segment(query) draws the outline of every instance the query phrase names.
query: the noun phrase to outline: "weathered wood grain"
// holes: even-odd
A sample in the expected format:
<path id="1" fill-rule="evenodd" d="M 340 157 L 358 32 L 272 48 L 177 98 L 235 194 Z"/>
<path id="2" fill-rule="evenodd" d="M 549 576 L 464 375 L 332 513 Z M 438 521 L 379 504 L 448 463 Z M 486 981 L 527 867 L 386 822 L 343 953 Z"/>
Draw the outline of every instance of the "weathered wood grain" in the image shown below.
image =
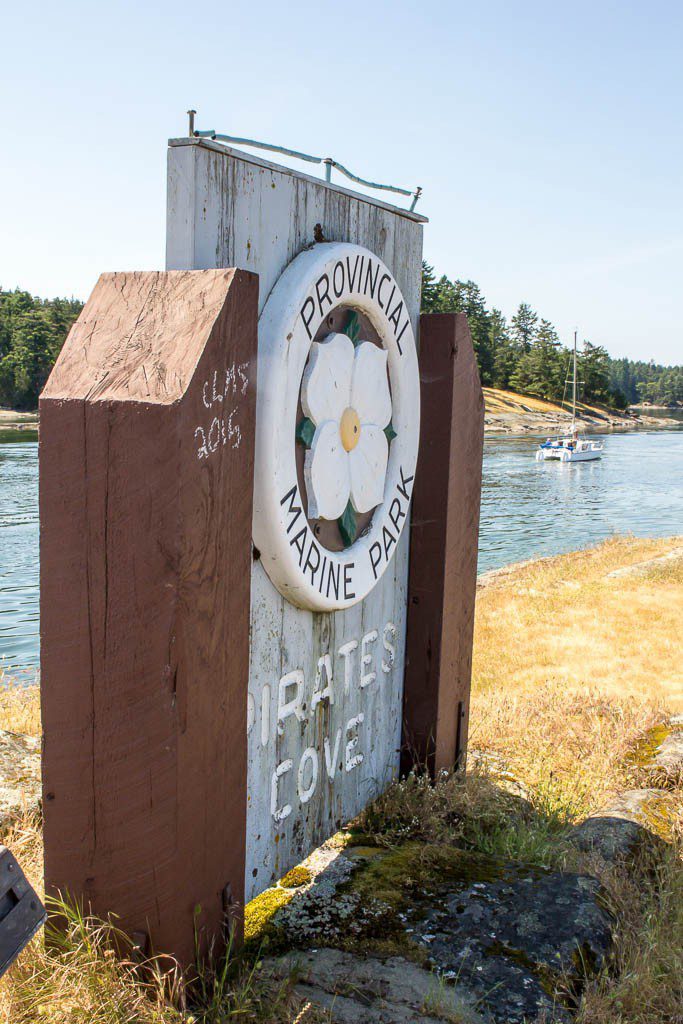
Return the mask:
<path id="1" fill-rule="evenodd" d="M 271 583 L 257 557 L 252 565 L 250 699 L 255 715 L 248 742 L 248 783 L 246 892 L 248 900 L 278 878 L 383 789 L 398 770 L 399 760 L 407 597 L 408 533 L 405 529 L 390 567 L 367 599 L 347 610 L 330 614 L 305 611 L 286 602 Z M 414 330 L 418 327 L 423 218 L 224 147 L 192 140 L 176 140 L 168 150 L 167 266 L 174 268 L 235 266 L 257 271 L 260 281 L 260 310 L 286 265 L 322 232 L 324 240 L 353 242 L 369 248 L 385 262 L 405 296 Z M 359 646 L 350 656 L 354 668 L 348 693 L 343 688 L 333 707 L 319 708 L 295 737 L 275 731 L 278 681 L 287 673 L 301 668 L 310 694 L 320 657 L 330 652 L 335 680 L 343 682 L 345 659 L 338 650 L 354 640 Z M 278 825 L 271 815 L 271 778 L 277 765 L 313 746 L 321 756 L 322 775 L 313 797 Z M 342 767 L 343 782 L 327 780 L 324 765 L 324 738 L 333 746 L 340 728 L 344 732 L 337 764 L 344 761 L 345 727 L 361 710 L 364 716 L 358 749 L 364 760 L 349 773 Z M 366 645 L 378 678 L 360 692 L 360 646 L 363 637 L 377 629 L 380 641 Z M 382 632 L 387 622 L 395 626 L 395 660 L 389 672 L 382 672 Z M 270 729 L 262 743 L 259 713 L 265 691 L 270 712 Z"/>
<path id="2" fill-rule="evenodd" d="M 420 320 L 420 362 L 422 414 L 420 448 L 413 500 L 409 587 L 409 611 L 404 698 L 403 770 L 408 770 L 415 762 L 435 772 L 463 763 L 466 754 L 476 582 L 484 418 L 484 406 L 477 365 L 465 313 L 421 315 Z"/>
<path id="3" fill-rule="evenodd" d="M 241 271 L 103 275 L 73 328 L 41 398 L 40 479 L 41 545 L 41 677 L 44 736 L 43 780 L 46 890 L 68 892 L 103 916 L 113 911 L 126 931 L 147 933 L 153 946 L 190 963 L 194 950 L 195 906 L 203 944 L 222 930 L 224 888 L 230 884 L 233 898 L 243 900 L 245 828 L 246 724 L 252 495 L 243 482 L 252 478 L 256 380 L 257 277 Z"/>

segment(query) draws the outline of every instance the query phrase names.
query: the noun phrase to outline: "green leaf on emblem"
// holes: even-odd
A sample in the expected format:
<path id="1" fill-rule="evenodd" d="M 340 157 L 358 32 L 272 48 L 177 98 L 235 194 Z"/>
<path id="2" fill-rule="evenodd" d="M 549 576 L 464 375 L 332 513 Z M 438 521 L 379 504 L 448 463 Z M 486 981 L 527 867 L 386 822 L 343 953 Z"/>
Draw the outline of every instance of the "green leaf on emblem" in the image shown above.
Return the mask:
<path id="1" fill-rule="evenodd" d="M 337 520 L 339 529 L 345 548 L 351 546 L 355 540 L 357 528 L 356 516 L 350 499 L 345 510 L 341 517 Z"/>
<path id="2" fill-rule="evenodd" d="M 356 348 L 360 343 L 360 325 L 357 312 L 351 311 L 345 328 L 345 332 L 352 341 Z"/>
<path id="3" fill-rule="evenodd" d="M 312 420 L 305 416 L 297 425 L 295 433 L 296 440 L 307 448 L 310 448 L 315 432 L 315 426 Z"/>
<path id="4" fill-rule="evenodd" d="M 384 428 L 384 432 L 388 442 L 391 442 L 397 435 L 396 431 L 394 430 L 392 421 L 390 421 L 388 425 Z"/>

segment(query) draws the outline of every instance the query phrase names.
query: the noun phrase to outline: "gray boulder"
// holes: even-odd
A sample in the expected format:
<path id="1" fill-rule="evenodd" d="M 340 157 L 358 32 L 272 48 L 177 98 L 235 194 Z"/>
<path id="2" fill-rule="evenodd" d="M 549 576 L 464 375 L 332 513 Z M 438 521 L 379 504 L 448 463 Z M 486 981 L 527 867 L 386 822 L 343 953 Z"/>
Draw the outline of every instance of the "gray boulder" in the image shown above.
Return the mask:
<path id="1" fill-rule="evenodd" d="M 670 793 L 655 787 L 624 791 L 599 813 L 587 819 L 572 829 L 567 840 L 585 853 L 597 853 L 606 861 L 612 863 L 632 859 L 642 852 L 656 853 L 666 844 L 657 831 L 665 832 L 676 802 Z"/>
<path id="2" fill-rule="evenodd" d="M 295 990 L 300 997 L 328 1010 L 336 1024 L 432 1024 L 457 1021 L 461 1024 L 487 1024 L 488 1019 L 477 1014 L 472 998 L 449 985 L 444 985 L 436 975 L 401 957 L 380 958 L 371 956 L 360 958 L 350 953 L 328 948 L 312 951 L 300 951 L 275 959 L 264 961 L 264 969 L 278 977 L 296 977 Z"/>
<path id="3" fill-rule="evenodd" d="M 496 1024 L 517 1024 L 542 1018 L 559 1022 L 572 1018 L 561 991 L 567 983 L 578 992 L 585 977 L 604 965 L 612 944 L 612 919 L 601 903 L 599 882 L 592 877 L 566 873 L 531 871 L 522 876 L 491 882 L 475 882 L 465 890 L 448 894 L 416 924 L 414 937 L 428 950 L 430 961 L 445 979 L 455 981 L 459 988 L 471 993 Z"/>

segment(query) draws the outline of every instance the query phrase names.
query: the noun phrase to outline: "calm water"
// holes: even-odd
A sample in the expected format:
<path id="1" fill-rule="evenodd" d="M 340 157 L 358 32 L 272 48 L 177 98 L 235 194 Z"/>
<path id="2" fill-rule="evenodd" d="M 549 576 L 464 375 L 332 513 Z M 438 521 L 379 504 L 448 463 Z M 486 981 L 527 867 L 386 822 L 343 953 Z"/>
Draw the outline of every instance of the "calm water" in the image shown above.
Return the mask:
<path id="1" fill-rule="evenodd" d="M 37 433 L 0 431 L 0 667 L 9 665 L 14 669 L 29 669 L 38 665 L 39 653 L 38 633 L 39 629 L 38 600 L 39 587 L 38 466 Z"/>
<path id="2" fill-rule="evenodd" d="M 535 441 L 532 437 L 492 439 L 485 441 L 479 572 L 515 561 L 577 549 L 620 532 L 652 537 L 683 532 L 683 430 L 597 435 L 606 438 L 606 453 L 600 461 L 564 465 L 534 462 Z M 38 665 L 38 585 L 38 510 L 37 435 L 0 433 L 0 665 L 30 670 Z"/>
<path id="3" fill-rule="evenodd" d="M 584 463 L 534 462 L 535 441 L 528 437 L 485 441 L 480 536 L 479 567 L 480 573 L 511 562 L 574 550 L 621 532 L 642 536 L 664 536 L 683 532 L 683 429 L 662 431 L 600 434 L 590 435 L 605 440 L 605 452 L 602 459 Z"/>

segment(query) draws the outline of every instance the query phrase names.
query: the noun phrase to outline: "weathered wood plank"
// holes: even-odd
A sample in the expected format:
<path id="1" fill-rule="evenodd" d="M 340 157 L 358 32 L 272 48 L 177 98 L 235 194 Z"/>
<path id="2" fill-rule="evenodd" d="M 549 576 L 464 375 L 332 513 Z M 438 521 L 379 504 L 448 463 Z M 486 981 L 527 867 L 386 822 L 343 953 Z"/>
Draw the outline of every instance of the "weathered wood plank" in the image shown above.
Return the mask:
<path id="1" fill-rule="evenodd" d="M 343 612 L 315 613 L 290 606 L 275 589 L 257 558 L 253 562 L 251 594 L 251 655 L 249 685 L 248 789 L 246 899 L 256 895 L 329 835 L 343 821 L 355 815 L 398 772 L 399 760 L 407 595 L 408 531 L 404 530 L 391 566 L 366 600 Z M 380 257 L 395 277 L 407 303 L 413 328 L 417 329 L 422 248 L 422 218 L 314 179 L 217 145 L 174 142 L 169 150 L 167 266 L 178 268 L 240 266 L 260 274 L 260 310 L 287 264 L 314 240 L 318 224 L 326 241 L 347 241 L 363 245 Z M 303 669 L 308 694 L 312 690 L 320 657 L 330 652 L 334 679 L 343 682 L 347 663 L 352 666 L 349 691 L 302 725 L 297 741 L 275 730 L 278 681 L 294 669 Z M 271 812 L 271 779 L 276 766 L 311 746 L 318 752 L 321 774 L 315 794 L 276 827 Z M 364 646 L 378 677 L 360 693 L 362 639 L 375 631 L 379 637 Z M 388 672 L 382 672 L 383 632 L 388 622 L 394 629 L 395 658 Z M 331 758 L 340 731 L 336 772 L 342 764 L 343 785 L 327 778 L 324 745 L 329 742 Z M 349 755 L 363 754 L 363 760 L 347 773 L 345 748 L 358 735 L 359 743 Z M 283 777 L 282 795 L 292 794 L 298 763 Z M 269 729 L 260 734 L 263 697 L 269 710 Z M 347 725 L 363 710 L 364 721 L 347 732 Z M 345 655 L 338 652 L 355 641 L 357 647 Z"/>
<path id="2" fill-rule="evenodd" d="M 257 278 L 239 270 L 103 275 L 67 341 L 41 399 L 40 485 L 41 531 L 41 673 L 44 744 L 45 867 L 47 891 L 66 890 L 100 914 L 117 913 L 126 931 L 147 933 L 155 947 L 190 963 L 194 952 L 194 907 L 200 904 L 203 942 L 221 933 L 224 889 L 229 883 L 234 899 L 243 900 L 245 828 L 246 722 L 252 499 L 244 480 L 252 478 L 255 409 Z"/>
<path id="3" fill-rule="evenodd" d="M 475 356 L 465 314 L 421 315 L 420 371 L 422 394 L 421 442 L 413 499 L 409 587 L 410 610 L 407 641 L 402 768 L 407 771 L 415 761 L 435 772 L 463 763 L 466 753 L 476 581 L 484 417 L 483 399 Z"/>

